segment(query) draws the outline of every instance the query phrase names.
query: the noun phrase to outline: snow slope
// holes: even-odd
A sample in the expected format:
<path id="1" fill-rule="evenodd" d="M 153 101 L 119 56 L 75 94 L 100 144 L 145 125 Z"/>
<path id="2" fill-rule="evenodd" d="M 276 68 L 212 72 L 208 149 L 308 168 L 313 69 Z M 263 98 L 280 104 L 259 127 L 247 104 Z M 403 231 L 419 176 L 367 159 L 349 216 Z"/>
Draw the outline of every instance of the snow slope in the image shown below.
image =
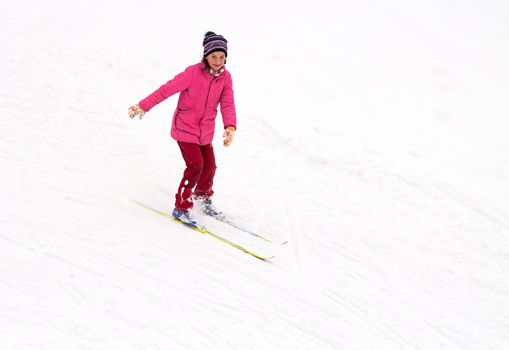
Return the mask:
<path id="1" fill-rule="evenodd" d="M 178 4 L 165 1 L 23 1 L 3 0 L 0 5 L 0 290 L 0 350 L 57 349 L 506 349 L 509 345 L 509 167 L 508 115 L 509 5 L 503 1 L 342 1 L 222 2 L 190 1 Z M 218 163 L 215 202 L 235 219 L 254 231 L 290 241 L 285 247 L 271 246 L 213 221 L 206 222 L 211 230 L 257 250 L 278 255 L 272 263 L 264 263 L 213 239 L 174 224 L 130 202 L 134 199 L 168 212 L 184 165 L 176 145 L 168 136 L 175 96 L 153 109 L 142 122 L 129 120 L 126 109 L 200 57 L 202 34 L 209 29 L 225 35 L 230 43 L 228 68 L 233 73 L 240 127 L 231 148 L 222 147 L 219 129 L 214 142 Z"/>

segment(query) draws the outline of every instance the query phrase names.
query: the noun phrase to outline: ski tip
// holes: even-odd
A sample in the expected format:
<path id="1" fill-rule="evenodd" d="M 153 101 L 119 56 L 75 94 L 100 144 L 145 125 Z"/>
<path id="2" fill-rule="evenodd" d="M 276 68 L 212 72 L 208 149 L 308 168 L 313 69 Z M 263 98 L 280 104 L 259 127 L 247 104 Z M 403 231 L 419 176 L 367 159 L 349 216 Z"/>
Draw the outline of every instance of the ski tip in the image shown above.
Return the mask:
<path id="1" fill-rule="evenodd" d="M 258 256 L 256 257 L 260 259 L 260 260 L 269 262 L 276 257 L 274 256 L 262 257 Z"/>

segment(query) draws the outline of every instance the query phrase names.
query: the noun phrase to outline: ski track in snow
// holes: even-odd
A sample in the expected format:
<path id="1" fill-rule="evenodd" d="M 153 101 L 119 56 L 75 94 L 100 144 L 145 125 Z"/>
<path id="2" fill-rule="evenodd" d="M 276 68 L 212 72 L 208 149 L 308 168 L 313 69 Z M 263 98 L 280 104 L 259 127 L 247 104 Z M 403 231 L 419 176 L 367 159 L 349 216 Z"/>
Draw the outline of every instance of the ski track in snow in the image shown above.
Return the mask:
<path id="1" fill-rule="evenodd" d="M 278 256 L 267 264 L 208 236 L 195 232 L 129 202 L 132 198 L 169 214 L 183 165 L 177 146 L 169 137 L 169 119 L 177 97 L 153 109 L 142 122 L 128 120 L 126 109 L 191 60 L 197 46 L 187 42 L 204 30 L 171 39 L 182 49 L 181 57 L 160 43 L 169 38 L 159 28 L 173 22 L 183 24 L 187 17 L 167 19 L 189 5 L 171 5 L 171 11 L 151 11 L 127 1 L 119 15 L 117 5 L 93 3 L 89 5 L 9 1 L 0 4 L 0 64 L 0 163 L 0 350 L 117 349 L 505 349 L 509 343 L 509 229 L 506 190 L 482 193 L 507 179 L 507 145 L 490 126 L 496 110 L 486 110 L 482 134 L 470 134 L 479 105 L 488 106 L 487 95 L 476 87 L 477 73 L 463 78 L 461 72 L 492 72 L 469 68 L 477 58 L 466 53 L 460 63 L 437 56 L 421 71 L 407 63 L 425 64 L 406 47 L 384 38 L 383 43 L 403 56 L 399 59 L 373 42 L 373 53 L 360 43 L 374 33 L 351 22 L 355 18 L 384 29 L 391 38 L 403 26 L 422 40 L 406 40 L 405 32 L 398 38 L 442 53 L 448 40 L 439 41 L 433 29 L 424 30 L 418 25 L 436 5 L 449 14 L 451 3 L 423 5 L 421 17 L 404 3 L 367 6 L 323 3 L 330 15 L 318 8 L 294 4 L 296 14 L 318 13 L 335 21 L 315 21 L 316 28 L 305 26 L 301 35 L 312 40 L 327 34 L 325 23 L 335 23 L 356 38 L 341 37 L 352 57 L 337 56 L 340 80 L 318 64 L 315 75 L 298 74 L 291 40 L 279 41 L 270 57 L 260 57 L 251 47 L 273 43 L 263 32 L 251 32 L 233 18 L 224 23 L 237 27 L 231 41 L 240 126 L 231 148 L 222 148 L 219 129 L 214 144 L 218 166 L 215 203 L 242 226 L 278 240 L 289 240 L 285 246 L 272 245 L 221 223 L 202 217 L 211 231 L 254 250 Z M 454 18 L 459 29 L 478 15 L 482 25 L 474 39 L 507 30 L 491 7 L 479 11 L 469 3 Z M 447 146 L 435 145 L 443 131 L 450 139 L 450 148 L 466 138 L 465 150 L 484 136 L 470 163 L 447 163 Z M 412 121 L 429 133 L 429 141 L 417 137 L 405 153 L 392 147 L 405 131 L 412 137 Z M 271 35 L 289 38 L 286 26 L 271 17 L 285 9 L 275 5 L 267 20 Z M 254 59 L 265 67 L 273 83 L 264 89 L 266 76 L 241 67 L 240 61 L 252 65 Z M 468 52 L 461 33 L 438 19 L 437 26 L 458 39 L 455 45 Z M 495 57 L 508 58 L 498 35 L 483 43 L 502 47 Z M 386 119 L 386 138 L 371 139 L 371 134 Z M 393 101 L 383 93 L 415 91 Z M 455 182 L 458 168 L 474 183 Z M 501 94 L 503 84 L 494 79 L 493 95 Z M 331 46 L 327 39 L 316 52 L 317 58 Z M 425 125 L 428 111 L 439 122 Z M 423 117 L 405 123 L 412 111 Z M 501 82 L 507 77 L 507 70 L 496 71 Z M 503 15 L 508 7 L 494 1 Z M 378 107 L 387 97 L 386 112 Z M 144 26 L 132 26 L 142 16 Z M 133 41 L 141 49 L 132 51 Z M 394 122 L 401 130 L 390 129 Z"/>

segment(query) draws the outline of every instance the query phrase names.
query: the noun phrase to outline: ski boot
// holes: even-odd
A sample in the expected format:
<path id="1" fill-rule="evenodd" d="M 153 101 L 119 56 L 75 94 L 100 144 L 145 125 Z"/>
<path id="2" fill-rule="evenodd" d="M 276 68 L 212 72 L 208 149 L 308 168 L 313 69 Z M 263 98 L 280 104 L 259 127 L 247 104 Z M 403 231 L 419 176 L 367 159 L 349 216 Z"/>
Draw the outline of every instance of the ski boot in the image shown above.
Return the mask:
<path id="1" fill-rule="evenodd" d="M 205 215 L 210 216 L 218 220 L 220 220 L 225 219 L 225 215 L 218 209 L 215 207 L 210 198 L 205 198 L 195 197 L 195 199 L 201 212 Z"/>
<path id="2" fill-rule="evenodd" d="M 172 216 L 173 218 L 189 226 L 196 227 L 194 228 L 199 228 L 199 227 L 196 221 L 192 215 L 190 211 L 183 211 L 176 208 L 173 209 Z"/>

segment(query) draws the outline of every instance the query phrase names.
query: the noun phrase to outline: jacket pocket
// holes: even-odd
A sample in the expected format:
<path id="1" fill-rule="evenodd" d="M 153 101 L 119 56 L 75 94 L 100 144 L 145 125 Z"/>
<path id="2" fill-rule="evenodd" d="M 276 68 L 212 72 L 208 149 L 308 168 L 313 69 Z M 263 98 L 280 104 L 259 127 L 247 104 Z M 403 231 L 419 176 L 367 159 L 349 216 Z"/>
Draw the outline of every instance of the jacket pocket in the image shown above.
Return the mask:
<path id="1" fill-rule="evenodd" d="M 175 124 L 176 128 L 182 131 L 193 134 L 197 134 L 197 121 L 195 120 L 196 116 L 188 110 L 181 110 L 179 107 L 177 115 L 175 117 Z"/>

